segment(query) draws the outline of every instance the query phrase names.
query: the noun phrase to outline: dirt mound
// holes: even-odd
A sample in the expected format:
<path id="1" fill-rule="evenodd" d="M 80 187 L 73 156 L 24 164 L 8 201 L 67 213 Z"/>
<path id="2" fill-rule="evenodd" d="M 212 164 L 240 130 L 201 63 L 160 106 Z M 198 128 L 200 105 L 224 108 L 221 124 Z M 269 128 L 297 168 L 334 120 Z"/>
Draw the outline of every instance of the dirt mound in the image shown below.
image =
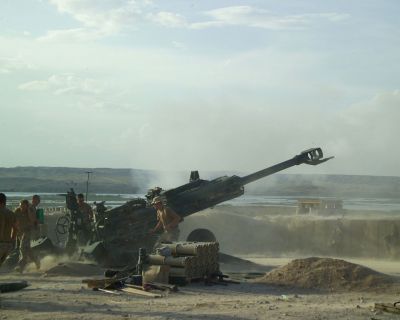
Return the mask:
<path id="1" fill-rule="evenodd" d="M 99 275 L 103 274 L 103 269 L 93 264 L 83 263 L 65 262 L 67 263 L 60 263 L 46 271 L 46 276 L 92 276 Z"/>
<path id="2" fill-rule="evenodd" d="M 265 283 L 275 285 L 280 285 L 310 289 L 320 289 L 332 291 L 355 290 L 364 290 L 381 288 L 392 284 L 396 281 L 394 278 L 357 264 L 350 263 L 346 261 L 338 259 L 312 257 L 304 259 L 296 259 L 284 266 L 267 273 L 264 277 L 257 279 L 257 282 Z"/>

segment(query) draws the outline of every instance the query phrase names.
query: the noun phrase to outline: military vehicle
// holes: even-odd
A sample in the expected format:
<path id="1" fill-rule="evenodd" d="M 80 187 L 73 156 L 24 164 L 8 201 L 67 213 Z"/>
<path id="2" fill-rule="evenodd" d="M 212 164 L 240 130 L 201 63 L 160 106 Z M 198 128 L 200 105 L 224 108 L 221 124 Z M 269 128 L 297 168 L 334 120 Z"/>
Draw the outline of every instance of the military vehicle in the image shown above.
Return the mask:
<path id="1" fill-rule="evenodd" d="M 82 254 L 94 259 L 102 265 L 116 267 L 136 263 L 139 248 L 145 248 L 148 252 L 152 250 L 159 237 L 148 232 L 157 224 L 156 211 L 150 204 L 155 195 L 161 197 L 166 204 L 174 210 L 183 218 L 200 211 L 243 195 L 245 185 L 275 173 L 300 164 L 318 165 L 332 158 L 323 158 L 322 148 L 314 148 L 302 152 L 291 159 L 285 161 L 243 177 L 235 176 L 223 176 L 210 181 L 200 179 L 197 171 L 191 171 L 189 183 L 170 190 L 164 190 L 160 188 L 150 189 L 145 199 L 140 198 L 132 200 L 119 207 L 108 210 L 104 207 L 104 202 L 97 204 L 97 212 L 96 223 L 92 233 L 92 237 L 86 246 L 80 249 Z M 56 228 L 65 233 L 69 229 L 69 234 L 66 246 L 70 253 L 78 248 L 80 243 L 80 234 L 84 233 L 85 228 L 80 225 L 79 211 L 76 202 L 75 192 L 71 190 L 67 195 L 67 206 L 70 210 L 70 216 L 67 227 L 64 221 L 59 221 Z M 187 240 L 192 241 L 200 241 L 215 240 L 215 236 L 207 229 L 197 229 L 190 234 Z"/>

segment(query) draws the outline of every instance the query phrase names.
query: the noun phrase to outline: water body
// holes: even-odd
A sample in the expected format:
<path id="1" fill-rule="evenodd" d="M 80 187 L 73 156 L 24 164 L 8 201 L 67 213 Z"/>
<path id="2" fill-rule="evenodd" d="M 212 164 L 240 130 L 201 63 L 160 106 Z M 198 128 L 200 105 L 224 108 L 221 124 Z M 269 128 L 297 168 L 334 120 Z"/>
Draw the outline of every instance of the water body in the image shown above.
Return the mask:
<path id="1" fill-rule="evenodd" d="M 226 205 L 239 206 L 291 206 L 296 207 L 298 199 L 302 199 L 303 197 L 280 196 L 272 196 L 250 195 L 245 194 L 241 197 L 222 203 Z M 394 211 L 400 211 L 400 199 L 370 198 L 351 198 L 349 199 L 343 199 L 343 208 L 349 210 L 370 210 L 385 211 L 389 212 Z M 89 194 L 89 202 L 91 203 L 105 201 L 107 206 L 114 207 L 122 205 L 127 201 L 134 198 L 144 198 L 144 194 Z M 42 199 L 42 206 L 65 206 L 65 197 L 59 194 L 53 193 L 38 193 Z M 32 193 L 17 192 L 7 192 L 6 194 L 9 199 L 9 204 L 15 206 L 22 199 L 29 199 L 32 197 Z M 309 199 L 314 197 L 304 197 Z"/>

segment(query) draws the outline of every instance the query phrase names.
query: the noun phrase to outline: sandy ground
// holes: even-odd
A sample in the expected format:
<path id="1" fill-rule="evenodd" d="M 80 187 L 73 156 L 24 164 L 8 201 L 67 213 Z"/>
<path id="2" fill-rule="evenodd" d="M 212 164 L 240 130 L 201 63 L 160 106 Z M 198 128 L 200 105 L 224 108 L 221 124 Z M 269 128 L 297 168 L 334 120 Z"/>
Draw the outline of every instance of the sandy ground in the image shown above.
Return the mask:
<path id="1" fill-rule="evenodd" d="M 80 282 L 84 277 L 70 276 L 46 276 L 41 272 L 32 272 L 21 275 L 17 274 L 0 274 L 0 281 L 27 280 L 31 286 L 18 292 L 1 294 L 0 319 L 20 320 L 25 319 L 125 319 L 129 318 L 152 319 L 340 319 L 399 319 L 396 315 L 373 311 L 374 302 L 394 302 L 399 300 L 400 289 L 393 289 L 388 292 L 363 292 L 325 293 L 289 288 L 282 288 L 252 283 L 244 278 L 244 274 L 233 273 L 231 277 L 242 278 L 242 284 L 217 285 L 209 286 L 199 283 L 181 287 L 179 292 L 170 294 L 162 298 L 147 298 L 124 294 L 116 295 L 93 291 Z M 364 260 L 353 260 L 352 262 L 361 263 L 378 271 L 398 276 L 395 262 Z M 256 257 L 252 260 L 272 268 L 286 263 L 291 259 Z M 222 270 L 230 268 L 223 265 Z"/>
<path id="2" fill-rule="evenodd" d="M 331 249 L 326 255 L 337 256 L 359 256 L 363 253 L 392 258 L 396 260 L 344 259 L 400 278 L 399 258 L 400 253 L 396 251 L 391 255 L 387 244 L 382 241 L 392 234 L 397 234 L 398 219 L 380 222 L 345 219 L 340 233 L 331 231 L 337 229 L 338 219 L 320 219 L 314 223 L 314 219 L 297 217 L 292 219 L 286 217 L 272 218 L 264 215 L 265 208 L 238 208 L 225 207 L 194 215 L 186 219 L 181 228 L 183 236 L 195 228 L 202 227 L 210 228 L 218 237 L 222 252 L 241 254 L 245 258 L 264 266 L 256 268 L 248 264 L 240 265 L 221 265 L 221 270 L 231 275 L 232 279 L 240 279 L 242 284 L 217 285 L 209 286 L 199 283 L 181 287 L 179 292 L 170 294 L 162 298 L 147 298 L 124 294 L 116 295 L 93 291 L 82 284 L 82 279 L 101 274 L 101 270 L 92 267 L 80 268 L 80 276 L 62 275 L 45 276 L 44 272 L 29 271 L 22 275 L 14 273 L 8 274 L 0 273 L 0 282 L 19 280 L 29 281 L 29 287 L 17 292 L 0 294 L 0 319 L 20 320 L 25 319 L 132 319 L 320 319 L 399 319 L 400 315 L 372 311 L 375 302 L 393 303 L 400 300 L 400 288 L 394 287 L 389 290 L 382 290 L 359 292 L 329 293 L 316 290 L 304 290 L 253 283 L 251 277 L 255 276 L 254 272 L 264 272 L 286 264 L 293 259 L 323 255 L 326 247 Z M 57 262 L 50 259 L 41 265 L 45 271 Z M 270 258 L 286 252 L 290 256 L 286 258 Z M 342 248 L 336 238 L 343 238 L 346 247 Z M 392 247 L 399 248 L 396 241 Z M 365 244 L 366 248 L 360 248 L 360 244 Z M 293 250 L 298 248 L 305 248 L 308 250 Z M 263 252 L 256 256 L 254 252 Z"/>

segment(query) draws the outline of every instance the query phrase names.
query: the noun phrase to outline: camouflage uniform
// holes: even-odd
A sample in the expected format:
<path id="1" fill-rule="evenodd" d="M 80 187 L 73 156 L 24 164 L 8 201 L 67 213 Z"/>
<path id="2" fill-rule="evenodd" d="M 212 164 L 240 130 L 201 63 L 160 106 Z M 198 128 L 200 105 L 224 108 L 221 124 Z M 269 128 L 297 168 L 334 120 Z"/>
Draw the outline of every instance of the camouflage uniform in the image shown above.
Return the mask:
<path id="1" fill-rule="evenodd" d="M 85 203 L 80 204 L 78 203 L 79 212 L 81 213 L 81 219 L 82 219 L 81 223 L 81 227 L 82 233 L 79 238 L 81 238 L 80 240 L 81 244 L 83 244 L 90 240 L 92 233 L 92 226 L 91 224 L 93 220 L 93 211 L 90 205 L 84 202 Z"/>
<path id="2" fill-rule="evenodd" d="M 37 219 L 37 215 L 36 212 L 37 208 L 34 205 L 30 204 L 29 207 L 29 216 L 32 221 L 34 228 L 32 228 L 31 235 L 31 240 L 35 240 L 39 238 L 40 236 L 40 231 Z"/>
<path id="3" fill-rule="evenodd" d="M 82 215 L 82 221 L 84 225 L 90 225 L 90 224 L 93 219 L 93 211 L 90 205 L 86 203 L 83 203 L 78 205 L 79 210 Z"/>
<path id="4" fill-rule="evenodd" d="M 24 212 L 18 207 L 15 212 L 15 216 L 17 221 L 18 229 L 18 234 L 17 234 L 19 242 L 20 258 L 18 263 L 18 267 L 20 270 L 22 272 L 29 260 L 33 261 L 36 265 L 37 269 L 41 268 L 40 267 L 40 262 L 38 258 L 34 254 L 31 248 L 31 241 L 33 237 L 33 233 L 36 226 L 35 225 L 36 217 L 33 216 L 32 210 L 28 209 L 28 211 Z"/>
<path id="5" fill-rule="evenodd" d="M 11 251 L 13 247 L 13 243 L 14 241 L 13 236 L 13 232 L 15 232 L 15 217 L 12 211 L 8 210 L 8 209 L 4 207 L 0 209 L 0 267 Z"/>

